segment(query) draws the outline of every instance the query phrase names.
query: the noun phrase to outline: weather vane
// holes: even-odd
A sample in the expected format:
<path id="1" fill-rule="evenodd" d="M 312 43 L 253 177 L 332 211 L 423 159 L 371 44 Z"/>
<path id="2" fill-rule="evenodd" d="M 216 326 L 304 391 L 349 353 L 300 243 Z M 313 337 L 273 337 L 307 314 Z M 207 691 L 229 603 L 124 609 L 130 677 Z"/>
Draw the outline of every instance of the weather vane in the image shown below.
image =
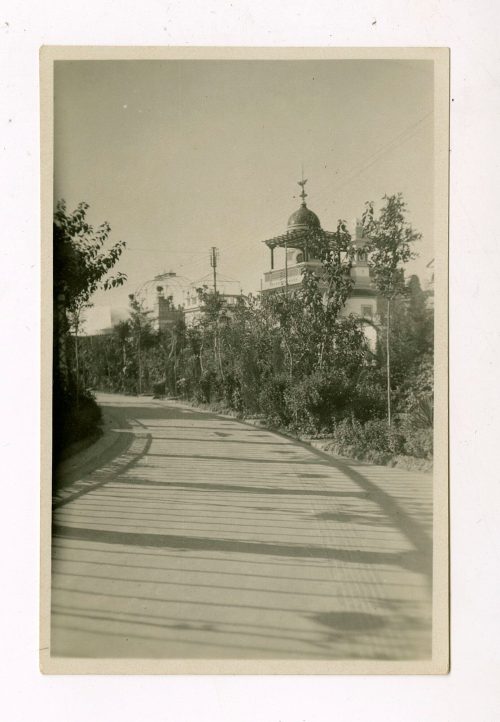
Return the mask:
<path id="1" fill-rule="evenodd" d="M 307 179 L 304 179 L 303 165 L 302 167 L 302 171 L 301 176 L 302 174 L 302 178 L 299 182 L 298 180 L 298 185 L 301 186 L 302 190 L 300 194 L 300 196 L 302 199 L 302 203 L 305 204 L 305 199 L 308 195 L 305 191 L 305 186 L 307 182 Z"/>

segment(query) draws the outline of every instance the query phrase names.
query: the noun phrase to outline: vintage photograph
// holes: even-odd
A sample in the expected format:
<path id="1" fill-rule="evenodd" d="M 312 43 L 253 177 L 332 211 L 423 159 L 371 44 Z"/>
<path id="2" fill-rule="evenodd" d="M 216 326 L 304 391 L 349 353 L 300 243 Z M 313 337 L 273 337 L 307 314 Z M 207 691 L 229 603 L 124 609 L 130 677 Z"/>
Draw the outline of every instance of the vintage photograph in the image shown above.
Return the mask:
<path id="1" fill-rule="evenodd" d="M 44 470 L 42 482 L 42 670 L 49 672 L 396 672 L 445 673 L 448 665 L 447 472 L 447 375 L 448 51 L 441 49 L 301 50 L 48 48 L 42 55 L 42 191 L 45 273 Z"/>

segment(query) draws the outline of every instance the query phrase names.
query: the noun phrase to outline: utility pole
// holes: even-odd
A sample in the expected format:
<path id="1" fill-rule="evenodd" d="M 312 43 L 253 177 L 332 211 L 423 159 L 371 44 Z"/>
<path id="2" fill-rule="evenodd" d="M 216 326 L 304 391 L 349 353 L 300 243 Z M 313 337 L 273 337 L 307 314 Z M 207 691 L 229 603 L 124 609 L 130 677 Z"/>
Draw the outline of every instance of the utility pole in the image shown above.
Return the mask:
<path id="1" fill-rule="evenodd" d="M 212 247 L 210 251 L 210 263 L 213 270 L 213 279 L 214 295 L 217 293 L 216 276 L 217 260 L 218 262 L 219 252 L 216 247 Z"/>
<path id="2" fill-rule="evenodd" d="M 216 272 L 219 253 L 218 249 L 215 247 L 211 247 L 210 252 L 210 263 L 213 270 L 214 305 L 215 316 L 214 323 L 214 361 L 216 365 L 218 361 L 220 369 L 221 377 L 224 378 L 220 353 L 219 342 L 219 310 L 217 302 L 217 276 Z"/>

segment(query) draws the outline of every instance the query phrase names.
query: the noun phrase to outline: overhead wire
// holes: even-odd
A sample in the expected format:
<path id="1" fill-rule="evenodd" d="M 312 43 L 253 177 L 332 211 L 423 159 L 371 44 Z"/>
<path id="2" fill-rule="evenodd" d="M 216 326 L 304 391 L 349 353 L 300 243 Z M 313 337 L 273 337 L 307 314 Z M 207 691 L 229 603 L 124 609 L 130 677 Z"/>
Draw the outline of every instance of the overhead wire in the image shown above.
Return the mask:
<path id="1" fill-rule="evenodd" d="M 415 135 L 419 126 L 433 115 L 431 111 L 410 126 L 400 133 L 393 139 L 382 146 L 366 159 L 362 163 L 359 168 L 355 168 L 346 174 L 340 178 L 341 182 L 334 185 L 331 191 L 335 192 L 349 183 L 357 177 L 364 171 L 371 167 L 382 157 L 387 153 L 393 150 L 409 140 Z"/>
<path id="2" fill-rule="evenodd" d="M 406 128 L 389 141 L 382 145 L 372 154 L 366 158 L 360 166 L 354 168 L 354 174 L 351 172 L 346 174 L 332 188 L 332 192 L 336 192 L 356 178 L 363 172 L 371 167 L 382 157 L 387 153 L 398 147 L 412 138 L 418 130 L 419 126 L 433 115 L 431 111 Z M 254 245 L 255 241 L 250 241 L 231 253 L 229 257 L 236 255 L 236 253 L 240 253 L 242 248 L 246 248 Z M 221 251 L 226 250 L 222 247 Z"/>
<path id="3" fill-rule="evenodd" d="M 425 115 L 414 123 L 406 128 L 389 141 L 381 146 L 361 163 L 339 178 L 332 188 L 332 192 L 337 192 L 357 178 L 364 172 L 372 167 L 384 156 L 409 140 L 417 133 L 420 126 L 434 114 L 431 111 Z M 193 269 L 204 263 L 204 258 L 206 254 L 206 250 L 201 251 L 174 251 L 173 254 L 199 256 L 199 260 L 194 262 L 186 260 L 183 264 L 177 265 L 177 269 L 189 267 Z M 255 242 L 253 240 L 241 245 L 236 249 L 232 246 L 221 247 L 220 250 L 223 255 L 225 261 L 241 253 L 242 249 L 255 248 Z M 158 250 L 147 248 L 136 247 L 127 247 L 127 250 L 134 252 L 142 252 L 158 254 Z"/>

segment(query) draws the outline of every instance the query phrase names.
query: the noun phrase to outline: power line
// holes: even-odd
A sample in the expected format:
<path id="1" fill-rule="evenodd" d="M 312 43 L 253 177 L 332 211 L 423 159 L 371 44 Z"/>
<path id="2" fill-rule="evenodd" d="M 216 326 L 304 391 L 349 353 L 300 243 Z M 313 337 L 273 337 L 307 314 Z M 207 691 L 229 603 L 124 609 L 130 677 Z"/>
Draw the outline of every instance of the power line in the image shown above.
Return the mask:
<path id="1" fill-rule="evenodd" d="M 384 155 L 405 142 L 414 136 L 418 127 L 432 115 L 432 111 L 424 116 L 418 121 L 407 128 L 390 141 L 383 145 L 374 153 L 368 157 L 358 169 L 355 168 L 355 172 L 350 171 L 350 173 L 345 174 L 341 182 L 333 186 L 332 191 L 335 192 L 349 183 L 360 175 L 364 171 L 371 167 Z"/>
<path id="2" fill-rule="evenodd" d="M 335 192 L 349 183 L 371 167 L 384 155 L 408 140 L 415 135 L 417 128 L 434 114 L 429 112 L 417 121 L 399 133 L 392 139 L 381 146 L 362 163 L 361 166 L 356 167 L 342 177 L 340 182 L 333 186 L 332 192 Z M 229 252 L 228 258 L 233 257 L 243 249 L 254 245 L 255 241 L 251 241 L 241 246 L 235 251 L 233 246 L 227 248 L 232 248 L 233 253 Z"/>
<path id="3" fill-rule="evenodd" d="M 338 179 L 337 183 L 332 187 L 333 194 L 350 183 L 371 167 L 386 154 L 406 142 L 416 134 L 418 127 L 433 115 L 431 111 L 399 133 L 392 139 L 381 146 L 373 153 L 365 159 L 361 165 L 356 166 Z M 187 261 L 176 267 L 180 269 L 188 267 L 193 268 L 199 266 L 203 261 L 206 251 L 174 251 L 173 254 L 180 254 L 196 256 L 200 257 L 200 260 L 195 262 Z M 250 241 L 241 246 L 236 250 L 233 245 L 221 250 L 228 252 L 225 259 L 232 258 L 246 248 L 255 247 L 255 241 Z M 214 277 L 215 275 L 219 250 L 212 246 L 210 258 L 211 265 L 214 269 Z M 151 248 L 131 247 L 127 246 L 126 251 L 153 253 L 159 255 L 159 251 Z M 214 267 L 212 259 L 212 252 L 215 249 L 217 256 Z M 214 279 L 214 286 L 216 286 L 216 276 Z"/>
<path id="4" fill-rule="evenodd" d="M 160 252 L 156 249 L 150 248 L 134 247 L 126 245 L 126 251 L 140 252 L 144 252 L 157 253 Z M 173 254 L 184 255 L 191 255 L 200 256 L 205 255 L 205 251 L 179 251 L 175 250 L 170 252 Z"/>

